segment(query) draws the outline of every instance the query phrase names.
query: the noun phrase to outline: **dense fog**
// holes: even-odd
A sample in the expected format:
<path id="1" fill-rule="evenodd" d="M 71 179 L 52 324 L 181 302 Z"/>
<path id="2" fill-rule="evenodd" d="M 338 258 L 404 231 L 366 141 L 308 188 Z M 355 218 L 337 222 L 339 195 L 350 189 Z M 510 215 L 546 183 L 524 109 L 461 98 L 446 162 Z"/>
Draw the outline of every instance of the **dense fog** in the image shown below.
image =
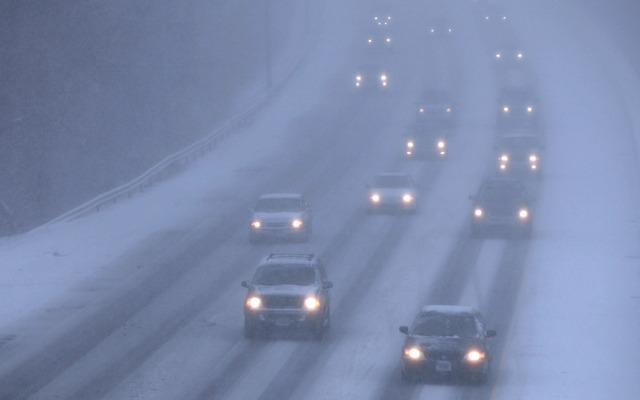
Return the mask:
<path id="1" fill-rule="evenodd" d="M 248 0 L 217 2 L 195 0 L 179 1 L 111 1 L 107 2 L 47 1 L 24 2 L 15 0 L 0 3 L 0 85 L 4 91 L 0 99 L 0 199 L 4 204 L 3 213 L 11 213 L 18 232 L 33 227 L 103 192 L 129 180 L 169 154 L 181 149 L 209 132 L 226 117 L 231 100 L 265 63 L 265 3 Z M 269 26 L 272 52 L 276 54 L 290 19 L 290 0 L 272 4 Z"/>

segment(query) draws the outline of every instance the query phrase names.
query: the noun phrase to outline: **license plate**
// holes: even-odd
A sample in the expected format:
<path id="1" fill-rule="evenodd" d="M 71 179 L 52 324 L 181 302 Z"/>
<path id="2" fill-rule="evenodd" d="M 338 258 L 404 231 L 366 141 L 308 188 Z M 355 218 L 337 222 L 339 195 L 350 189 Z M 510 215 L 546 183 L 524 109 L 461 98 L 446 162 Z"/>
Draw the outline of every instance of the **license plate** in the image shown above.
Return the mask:
<path id="1" fill-rule="evenodd" d="M 452 366 L 450 361 L 442 361 L 438 360 L 436 364 L 436 371 L 439 372 L 449 372 L 452 370 Z"/>
<path id="2" fill-rule="evenodd" d="M 277 319 L 275 323 L 277 327 L 278 326 L 289 326 L 290 322 L 288 319 Z"/>

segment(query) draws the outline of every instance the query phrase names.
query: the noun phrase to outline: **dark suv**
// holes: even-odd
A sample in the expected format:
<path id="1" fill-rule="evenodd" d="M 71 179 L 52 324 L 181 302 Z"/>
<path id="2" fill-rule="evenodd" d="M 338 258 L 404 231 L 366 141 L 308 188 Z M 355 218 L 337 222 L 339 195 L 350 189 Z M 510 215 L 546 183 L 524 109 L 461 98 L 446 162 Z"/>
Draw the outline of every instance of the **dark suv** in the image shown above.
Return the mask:
<path id="1" fill-rule="evenodd" d="M 277 328 L 292 329 L 302 328 L 309 330 L 316 339 L 321 339 L 328 330 L 330 325 L 330 294 L 329 290 L 333 285 L 327 278 L 325 269 L 319 258 L 312 254 L 272 254 L 262 260 L 251 282 L 243 281 L 242 286 L 248 289 L 244 306 L 245 321 L 244 326 L 245 337 L 253 338 L 263 331 Z"/>
<path id="2" fill-rule="evenodd" d="M 402 362 L 402 380 L 411 380 L 421 377 L 454 377 L 472 380 L 479 383 L 485 382 L 490 370 L 491 356 L 486 339 L 495 336 L 496 332 L 492 330 L 486 330 L 482 316 L 478 311 L 468 306 L 425 306 L 415 318 L 411 326 L 401 326 L 399 331 L 407 335 L 401 354 Z"/>
<path id="3" fill-rule="evenodd" d="M 488 232 L 493 228 L 507 235 L 516 233 L 529 238 L 532 232 L 531 211 L 529 204 L 529 197 L 525 186 L 520 180 L 505 178 L 491 178 L 485 180 L 479 189 L 477 195 L 468 197 L 473 201 L 472 212 L 471 233 L 473 237 Z"/>

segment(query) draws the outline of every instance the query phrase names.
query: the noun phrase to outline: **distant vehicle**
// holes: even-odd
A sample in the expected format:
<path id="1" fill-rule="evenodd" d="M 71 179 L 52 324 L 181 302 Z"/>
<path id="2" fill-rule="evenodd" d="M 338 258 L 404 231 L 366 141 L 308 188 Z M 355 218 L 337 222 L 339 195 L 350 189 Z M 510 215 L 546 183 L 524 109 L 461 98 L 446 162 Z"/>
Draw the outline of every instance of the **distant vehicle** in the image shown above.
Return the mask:
<path id="1" fill-rule="evenodd" d="M 453 126 L 454 118 L 454 102 L 451 95 L 447 90 L 441 89 L 429 89 L 422 94 L 416 104 L 416 109 L 417 113 L 416 124 L 447 127 L 449 128 Z"/>
<path id="2" fill-rule="evenodd" d="M 262 260 L 251 282 L 243 281 L 242 286 L 248 289 L 245 300 L 244 309 L 244 333 L 246 338 L 254 338 L 262 333 L 277 329 L 296 330 L 304 329 L 308 331 L 317 339 L 321 339 L 330 328 L 330 303 L 331 297 L 329 289 L 333 287 L 332 282 L 328 280 L 325 269 L 320 259 L 312 254 L 271 254 Z"/>
<path id="3" fill-rule="evenodd" d="M 365 64 L 360 67 L 355 75 L 354 84 L 356 89 L 360 91 L 379 90 L 386 90 L 389 86 L 389 76 L 386 69 L 377 64 Z"/>
<path id="4" fill-rule="evenodd" d="M 471 220 L 471 236 L 479 236 L 495 230 L 499 233 L 509 235 L 515 234 L 519 236 L 530 237 L 532 230 L 532 217 L 528 194 L 525 186 L 520 180 L 496 177 L 487 179 L 483 182 L 475 196 L 468 196 L 473 202 Z"/>
<path id="5" fill-rule="evenodd" d="M 368 212 L 372 213 L 376 211 L 386 210 L 393 211 L 407 211 L 415 214 L 417 207 L 416 197 L 417 195 L 416 185 L 410 175 L 401 173 L 385 173 L 375 176 L 371 184 L 367 185 L 368 191 Z"/>
<path id="6" fill-rule="evenodd" d="M 391 34 L 389 30 L 382 30 L 377 28 L 368 32 L 366 36 L 366 49 L 369 53 L 374 54 L 383 54 L 389 52 L 393 47 L 393 42 Z"/>
<path id="7" fill-rule="evenodd" d="M 312 212 L 305 198 L 300 194 L 265 194 L 260 197 L 252 211 L 253 213 L 249 227 L 249 239 L 251 243 L 255 243 L 262 239 L 271 238 L 282 238 L 286 239 L 291 238 L 306 242 L 312 230 Z"/>
<path id="8" fill-rule="evenodd" d="M 406 157 L 412 159 L 420 157 L 425 157 L 436 156 L 442 158 L 447 155 L 448 130 L 431 126 L 419 125 L 413 125 L 410 132 L 404 136 L 404 151 Z"/>
<path id="9" fill-rule="evenodd" d="M 498 113 L 497 125 L 499 129 L 536 128 L 539 122 L 538 101 L 537 96 L 533 88 L 529 86 L 521 87 L 506 87 L 501 90 L 498 101 L 499 108 Z"/>
<path id="10" fill-rule="evenodd" d="M 402 347 L 402 377 L 404 381 L 414 380 L 418 378 L 437 378 L 452 377 L 482 383 L 486 382 L 491 367 L 491 355 L 487 339 L 496 336 L 495 330 L 486 330 L 483 318 L 480 312 L 470 307 L 458 306 L 442 306 L 435 305 L 424 307 L 415 318 L 411 326 L 402 326 L 398 329 L 407 336 Z"/>
<path id="11" fill-rule="evenodd" d="M 386 27 L 390 25 L 392 19 L 390 14 L 388 13 L 380 13 L 382 14 L 375 15 L 373 18 L 374 24 L 381 27 Z"/>
<path id="12" fill-rule="evenodd" d="M 543 147 L 540 143 L 537 136 L 529 131 L 520 131 L 512 132 L 503 135 L 499 138 L 495 147 L 498 153 L 497 162 L 497 170 L 500 174 L 524 176 L 539 174 L 540 168 L 540 155 Z"/>
<path id="13" fill-rule="evenodd" d="M 428 20 L 426 24 L 429 37 L 438 38 L 444 38 L 451 37 L 454 31 L 453 26 L 447 19 L 443 18 L 436 18 Z"/>
<path id="14" fill-rule="evenodd" d="M 511 42 L 505 42 L 499 45 L 498 45 L 494 53 L 494 60 L 496 65 L 504 68 L 517 66 L 522 65 L 525 61 L 525 55 L 523 51 L 520 46 L 515 43 Z"/>

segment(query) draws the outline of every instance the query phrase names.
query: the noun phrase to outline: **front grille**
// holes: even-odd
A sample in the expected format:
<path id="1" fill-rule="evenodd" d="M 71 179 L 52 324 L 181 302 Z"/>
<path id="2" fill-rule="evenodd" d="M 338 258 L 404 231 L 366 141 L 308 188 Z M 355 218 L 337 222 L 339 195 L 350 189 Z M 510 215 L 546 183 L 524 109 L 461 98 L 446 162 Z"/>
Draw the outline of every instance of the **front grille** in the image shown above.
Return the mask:
<path id="1" fill-rule="evenodd" d="M 272 296 L 265 296 L 262 298 L 263 306 L 266 308 L 273 308 L 277 309 L 288 308 L 301 308 L 303 304 L 304 298 L 300 296 L 274 295 Z"/>
<path id="2" fill-rule="evenodd" d="M 274 229 L 284 229 L 289 227 L 289 222 L 268 222 L 263 224 L 265 228 Z"/>

